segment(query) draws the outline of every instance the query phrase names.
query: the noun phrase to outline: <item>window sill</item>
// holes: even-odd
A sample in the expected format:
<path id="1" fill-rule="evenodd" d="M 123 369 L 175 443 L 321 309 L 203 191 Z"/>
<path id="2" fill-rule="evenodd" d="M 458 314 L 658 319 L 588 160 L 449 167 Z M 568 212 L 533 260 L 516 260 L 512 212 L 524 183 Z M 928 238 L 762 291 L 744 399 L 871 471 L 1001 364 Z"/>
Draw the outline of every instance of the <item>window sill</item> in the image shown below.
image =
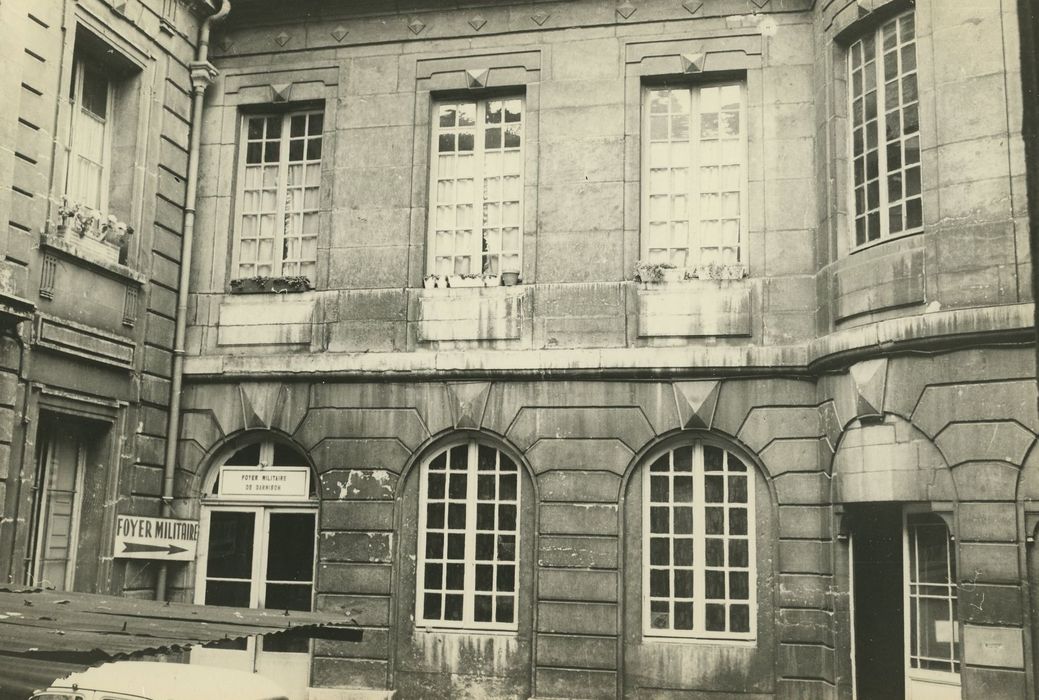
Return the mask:
<path id="1" fill-rule="evenodd" d="M 706 646 L 721 646 L 733 648 L 743 648 L 752 649 L 757 647 L 757 637 L 694 637 L 655 635 L 643 633 L 642 639 L 644 643 L 659 644 L 691 645 Z"/>
<path id="2" fill-rule="evenodd" d="M 485 628 L 471 627 L 451 627 L 425 626 L 420 623 L 416 623 L 414 628 L 416 633 L 431 634 L 462 635 L 470 636 L 515 637 L 518 633 L 518 629 Z"/>
<path id="3" fill-rule="evenodd" d="M 99 259 L 77 244 L 72 239 L 52 234 L 41 234 L 40 239 L 41 248 L 48 249 L 62 253 L 67 257 L 84 264 L 89 267 L 115 277 L 125 282 L 130 282 L 142 287 L 147 281 L 145 275 L 125 265 Z"/>
<path id="4" fill-rule="evenodd" d="M 925 230 L 923 226 L 918 228 L 893 235 L 883 236 L 879 239 L 855 246 L 847 254 L 852 255 L 889 243 L 902 240 L 923 234 Z"/>
<path id="5" fill-rule="evenodd" d="M 229 293 L 234 294 L 295 294 L 313 291 L 314 287 L 307 277 L 258 277 L 256 278 L 246 278 L 230 280 Z"/>

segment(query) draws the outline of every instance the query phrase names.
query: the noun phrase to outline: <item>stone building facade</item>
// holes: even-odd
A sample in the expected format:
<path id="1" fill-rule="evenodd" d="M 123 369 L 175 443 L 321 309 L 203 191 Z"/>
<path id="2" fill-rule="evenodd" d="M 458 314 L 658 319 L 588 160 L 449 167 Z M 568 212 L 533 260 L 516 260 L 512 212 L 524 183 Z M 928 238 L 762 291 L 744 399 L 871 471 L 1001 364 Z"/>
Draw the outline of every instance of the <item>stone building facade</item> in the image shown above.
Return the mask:
<path id="1" fill-rule="evenodd" d="M 171 569 L 170 597 L 204 603 L 348 611 L 365 630 L 364 641 L 244 645 L 196 652 L 193 661 L 253 667 L 282 679 L 296 697 L 744 697 L 749 698 L 1034 697 L 1039 566 L 1032 540 L 1039 521 L 1034 311 L 1017 11 L 1010 3 L 878 0 L 627 0 L 305 3 L 235 0 L 210 49 L 218 75 L 206 93 L 197 202 L 184 202 L 187 70 L 198 19 L 217 7 L 180 8 L 171 34 L 135 31 L 160 18 L 145 4 L 98 4 L 92 12 L 148 46 L 148 145 L 134 170 L 133 215 L 146 222 L 129 248 L 142 281 L 140 323 L 112 331 L 138 342 L 121 405 L 120 479 L 109 476 L 107 509 L 157 513 L 180 213 L 197 206 L 174 513 L 202 524 L 198 561 Z M 19 318 L 44 317 L 45 254 L 74 265 L 61 240 L 33 248 L 38 224 L 12 216 L 6 259 L 11 272 L 8 414 L 21 417 L 7 436 L 13 455 L 72 392 L 108 397 L 118 384 L 100 369 L 56 372 L 52 349 Z M 8 469 L 7 509 L 24 508 L 31 488 L 25 455 Z M 149 566 L 125 577 L 111 564 L 113 591 L 149 587 Z M 100 297 L 114 272 L 94 264 L 79 283 Z M 25 556 L 13 518 L 0 528 L 5 554 Z M 82 303 L 67 303 L 68 320 L 103 331 Z M 74 52 L 68 31 L 47 36 L 67 64 Z M 96 388 L 32 389 L 58 376 Z M 104 563 L 111 537 L 100 528 L 91 542 Z M 29 161 L 4 151 L 17 184 Z M 40 359 L 18 369 L 18 339 Z M 9 64 L 5 81 L 27 81 Z"/>
<path id="2" fill-rule="evenodd" d="M 0 6 L 5 41 L 0 69 L 0 170 L 5 186 L 0 196 L 0 321 L 0 579 L 6 584 L 27 584 L 70 590 L 152 595 L 155 567 L 112 559 L 112 537 L 117 514 L 158 515 L 184 205 L 191 85 L 188 66 L 193 59 L 200 21 L 213 9 L 174 0 L 104 2 L 100 0 L 17 0 Z"/>

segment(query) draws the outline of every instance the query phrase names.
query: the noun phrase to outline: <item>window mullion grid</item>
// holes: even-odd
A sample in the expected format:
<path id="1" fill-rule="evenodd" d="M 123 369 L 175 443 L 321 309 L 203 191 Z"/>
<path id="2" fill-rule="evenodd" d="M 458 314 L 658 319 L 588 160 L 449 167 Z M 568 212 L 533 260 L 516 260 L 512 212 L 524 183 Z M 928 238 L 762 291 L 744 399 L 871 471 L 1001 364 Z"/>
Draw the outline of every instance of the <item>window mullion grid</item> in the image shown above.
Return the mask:
<path id="1" fill-rule="evenodd" d="M 429 467 L 428 459 L 422 466 L 420 473 L 419 486 L 418 545 L 416 585 L 416 622 L 426 621 L 425 601 L 426 587 L 425 579 L 426 557 L 427 523 Z M 443 590 L 445 572 L 442 568 L 440 587 Z"/>
<path id="2" fill-rule="evenodd" d="M 471 250 L 473 251 L 470 264 L 470 273 L 473 273 L 474 260 L 479 273 L 483 268 L 483 248 L 482 243 L 484 235 L 484 207 L 486 203 L 484 195 L 485 188 L 484 181 L 486 174 L 486 112 L 488 101 L 479 99 L 476 103 L 476 124 L 474 130 L 474 134 L 472 214 L 472 231 Z"/>
<path id="3" fill-rule="evenodd" d="M 701 198 L 702 194 L 700 185 L 702 149 L 700 147 L 700 136 L 702 132 L 702 122 L 700 89 L 693 87 L 690 91 L 689 166 L 687 177 L 687 188 L 690 200 L 688 208 L 689 220 L 689 228 L 687 238 L 689 249 L 688 267 L 694 267 L 701 264 L 703 259 L 703 232 L 701 212 Z M 699 597 L 701 583 L 697 582 L 694 591 Z M 694 483 L 698 488 L 700 484 L 694 477 Z M 694 623 L 695 629 L 701 629 L 698 623 Z M 699 494 L 699 487 L 694 493 Z"/>
<path id="4" fill-rule="evenodd" d="M 693 453 L 693 462 L 694 506 L 693 510 L 694 564 L 694 631 L 703 633 L 706 629 L 706 578 L 705 574 L 706 558 L 705 554 L 707 540 L 706 533 L 704 455 L 702 444 L 697 443 Z"/>
<path id="5" fill-rule="evenodd" d="M 737 233 L 736 256 L 736 262 L 746 264 L 746 256 L 744 252 L 749 236 L 749 144 L 747 112 L 747 83 L 740 83 L 739 121 L 740 133 L 740 174 L 739 185 L 740 189 L 739 204 L 740 208 L 739 229 Z"/>
<path id="6" fill-rule="evenodd" d="M 879 237 L 882 239 L 891 235 L 890 227 L 888 193 L 888 180 L 889 174 L 887 160 L 887 124 L 886 93 L 887 89 L 884 73 L 884 59 L 883 36 L 882 29 L 877 31 L 874 43 L 874 69 L 876 73 L 876 93 L 878 169 L 878 201 Z"/>
<path id="7" fill-rule="evenodd" d="M 474 440 L 467 445 L 466 486 L 465 562 L 464 569 L 462 625 L 466 626 L 473 625 L 475 618 L 474 610 L 476 557 L 477 470 L 477 445 Z"/>
<path id="8" fill-rule="evenodd" d="M 284 253 L 286 220 L 289 216 L 287 205 L 289 149 L 290 141 L 289 136 L 291 119 L 284 115 L 280 119 L 278 176 L 276 200 L 276 206 L 274 248 L 272 252 L 272 272 L 274 276 L 281 275 Z"/>

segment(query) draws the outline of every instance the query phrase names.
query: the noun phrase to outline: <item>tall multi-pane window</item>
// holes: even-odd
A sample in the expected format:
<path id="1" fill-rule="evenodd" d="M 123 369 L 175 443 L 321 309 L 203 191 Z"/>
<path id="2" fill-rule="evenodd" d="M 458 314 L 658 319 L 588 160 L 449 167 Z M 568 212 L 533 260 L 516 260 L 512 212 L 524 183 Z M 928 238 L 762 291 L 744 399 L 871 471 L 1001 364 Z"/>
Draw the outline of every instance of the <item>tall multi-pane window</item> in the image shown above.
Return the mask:
<path id="1" fill-rule="evenodd" d="M 643 633 L 648 636 L 745 639 L 754 638 L 756 601 L 754 554 L 754 486 L 752 470 L 736 455 L 712 444 L 698 441 L 671 449 L 655 458 L 643 471 Z"/>
<path id="2" fill-rule="evenodd" d="M 908 12 L 882 25 L 879 30 L 853 43 L 849 50 L 850 111 L 855 240 L 855 245 L 863 245 L 884 237 L 919 230 L 923 225 L 922 210 L 918 87 L 915 24 L 914 13 Z"/>
<path id="3" fill-rule="evenodd" d="M 955 550 L 946 523 L 939 517 L 930 513 L 907 514 L 905 523 L 906 551 L 905 562 L 907 569 L 906 581 L 908 606 L 906 622 L 908 627 L 909 661 L 911 669 L 952 673 L 959 673 L 960 649 L 958 627 Z"/>
<path id="4" fill-rule="evenodd" d="M 108 206 L 108 186 L 110 171 L 112 92 L 110 83 L 104 69 L 81 54 L 76 54 L 70 91 L 71 117 L 68 164 L 65 193 L 74 203 L 105 212 Z"/>
<path id="5" fill-rule="evenodd" d="M 519 536 L 520 474 L 515 462 L 495 448 L 472 441 L 442 450 L 423 464 L 421 474 L 417 580 L 416 626 L 516 630 Z"/>
<path id="6" fill-rule="evenodd" d="M 239 219 L 237 228 L 235 278 L 260 276 L 305 276 L 313 282 L 316 268 L 320 194 L 323 114 L 320 110 L 285 114 L 244 117 L 241 161 L 242 169 L 238 203 Z"/>
<path id="7" fill-rule="evenodd" d="M 499 274 L 503 272 L 520 272 L 523 224 L 523 183 L 524 101 L 520 97 L 436 104 L 433 116 L 429 218 L 430 271 L 436 274 Z"/>
<path id="8" fill-rule="evenodd" d="M 746 215 L 746 125 L 743 83 L 653 88 L 647 90 L 644 112 L 643 255 L 650 263 L 669 263 L 681 268 L 705 264 L 734 264 L 742 261 L 741 247 Z"/>

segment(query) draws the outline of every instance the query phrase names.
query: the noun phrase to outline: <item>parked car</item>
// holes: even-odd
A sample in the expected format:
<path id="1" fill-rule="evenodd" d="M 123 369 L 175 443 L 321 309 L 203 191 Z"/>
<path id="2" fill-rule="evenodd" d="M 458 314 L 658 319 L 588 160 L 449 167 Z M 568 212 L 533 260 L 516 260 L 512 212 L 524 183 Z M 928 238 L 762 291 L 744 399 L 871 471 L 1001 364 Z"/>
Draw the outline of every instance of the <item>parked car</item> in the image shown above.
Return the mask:
<path id="1" fill-rule="evenodd" d="M 265 677 L 242 671 L 197 665 L 173 663 L 121 661 L 105 664 L 55 681 L 49 688 L 34 693 L 29 700 L 231 700 L 287 700 L 284 690 L 276 683 Z"/>

